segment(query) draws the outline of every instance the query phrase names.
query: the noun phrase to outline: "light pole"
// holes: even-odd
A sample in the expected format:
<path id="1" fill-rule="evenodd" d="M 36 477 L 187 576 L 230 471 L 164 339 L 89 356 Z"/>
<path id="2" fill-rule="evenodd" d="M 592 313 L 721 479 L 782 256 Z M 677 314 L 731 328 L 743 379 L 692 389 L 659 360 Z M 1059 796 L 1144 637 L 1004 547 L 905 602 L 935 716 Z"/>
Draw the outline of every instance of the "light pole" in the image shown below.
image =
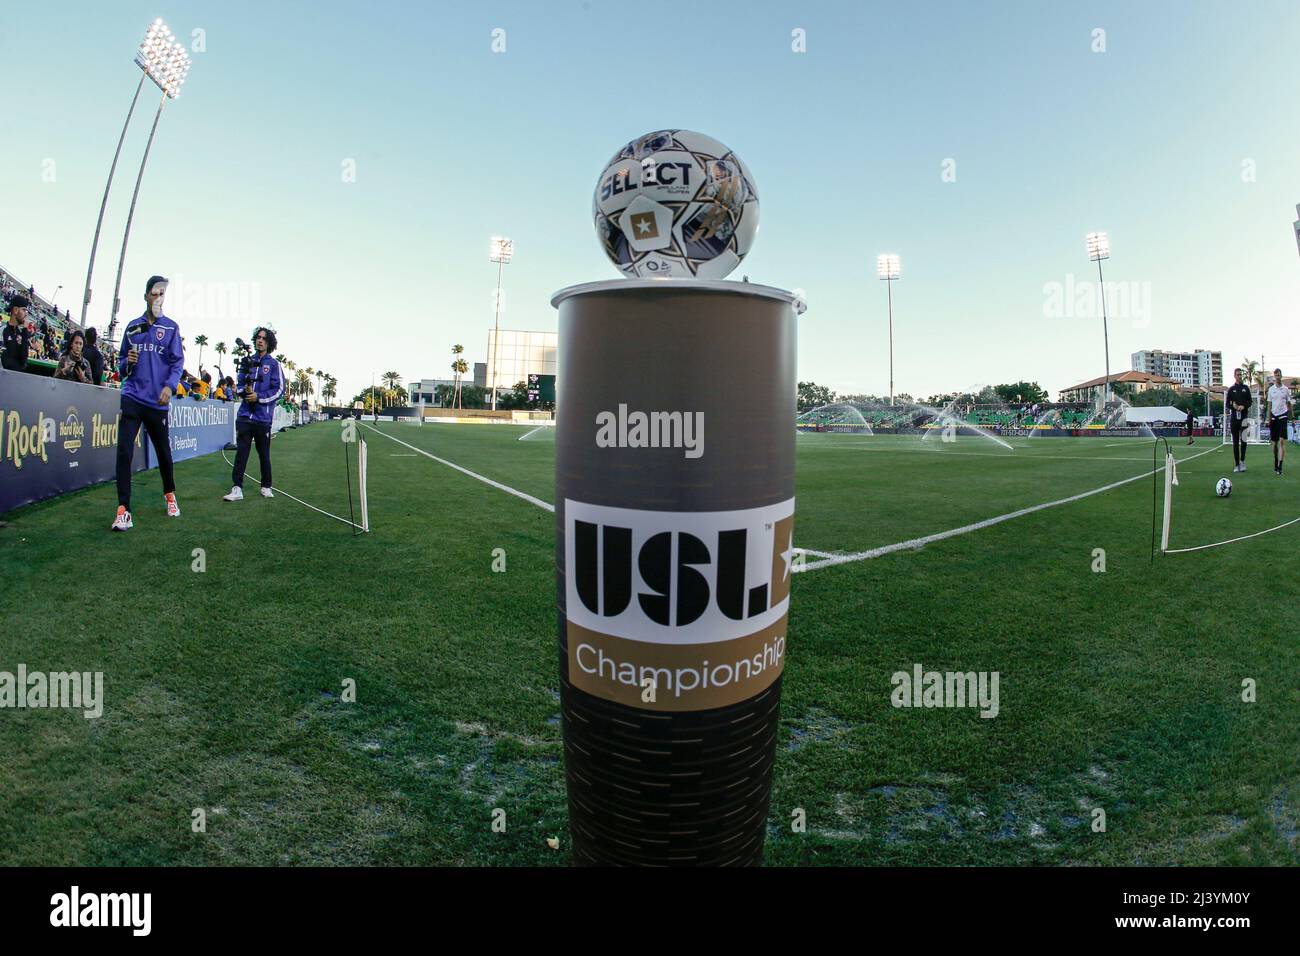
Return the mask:
<path id="1" fill-rule="evenodd" d="M 899 256 L 894 254 L 882 254 L 877 257 L 878 278 L 887 283 L 887 293 L 889 328 L 889 383 L 890 405 L 894 405 L 894 373 L 893 350 L 892 311 L 892 282 L 899 279 L 901 275 L 901 260 Z"/>
<path id="2" fill-rule="evenodd" d="M 491 409 L 495 411 L 497 407 L 497 386 L 498 366 L 497 359 L 499 348 L 499 318 L 502 272 L 503 266 L 511 261 L 513 253 L 513 241 L 507 237 L 493 236 L 490 245 L 490 261 L 498 264 L 498 280 L 494 305 L 495 309 L 492 361 Z"/>
<path id="3" fill-rule="evenodd" d="M 119 294 L 124 263 L 134 212 L 145 167 L 163 107 L 167 101 L 178 97 L 191 65 L 190 57 L 184 46 L 176 42 L 166 24 L 160 19 L 153 23 L 135 58 L 136 65 L 143 71 L 141 86 L 145 75 L 160 89 L 162 93 L 139 169 L 124 232 L 113 296 L 108 338 L 110 345 L 115 344 L 115 332 L 120 304 Z M 103 211 L 103 203 L 91 255 L 92 267 Z M 88 269 L 85 300 L 90 298 L 90 269 Z M 112 177 L 111 169 L 109 183 L 106 187 L 104 199 L 105 204 Z M 118 159 L 115 153 L 113 167 Z M 131 110 L 136 105 L 133 98 Z M 83 326 L 85 305 L 83 301 Z"/>
<path id="4" fill-rule="evenodd" d="M 1106 375 L 1104 395 L 1106 405 L 1111 402 L 1111 382 L 1109 362 L 1108 326 L 1104 290 L 1104 280 L 1102 270 L 1102 261 L 1109 258 L 1110 253 L 1109 246 L 1108 234 L 1104 232 L 1094 232 L 1086 234 L 1086 246 L 1090 260 L 1095 261 L 1098 267 L 1100 296 L 1103 315 L 1103 327 L 1105 354 L 1105 371 Z"/>

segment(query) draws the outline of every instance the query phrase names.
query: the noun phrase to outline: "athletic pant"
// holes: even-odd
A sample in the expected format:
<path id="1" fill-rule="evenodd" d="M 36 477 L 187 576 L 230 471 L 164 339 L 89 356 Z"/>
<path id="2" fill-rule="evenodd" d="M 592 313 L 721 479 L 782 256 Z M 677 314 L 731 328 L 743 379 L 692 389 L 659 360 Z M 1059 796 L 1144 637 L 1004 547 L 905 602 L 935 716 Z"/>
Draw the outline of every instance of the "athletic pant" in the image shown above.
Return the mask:
<path id="1" fill-rule="evenodd" d="M 150 407 L 123 395 L 121 399 L 121 416 L 117 444 L 116 476 L 119 504 L 130 511 L 132 482 L 132 466 L 135 443 L 138 433 L 143 426 L 153 447 L 162 481 L 164 494 L 175 492 L 172 455 L 168 427 L 168 409 L 164 407 Z"/>
<path id="2" fill-rule="evenodd" d="M 238 418 L 236 424 L 237 452 L 232 474 L 232 482 L 234 486 L 242 487 L 251 445 L 255 442 L 259 458 L 261 487 L 268 488 L 272 487 L 272 469 L 270 453 L 271 429 L 270 425 L 257 423 L 247 418 Z"/>
<path id="3" fill-rule="evenodd" d="M 1243 432 L 1245 424 L 1244 420 L 1240 421 L 1232 419 L 1230 425 L 1233 444 L 1234 464 L 1240 464 L 1245 463 L 1247 444 L 1243 437 Z"/>

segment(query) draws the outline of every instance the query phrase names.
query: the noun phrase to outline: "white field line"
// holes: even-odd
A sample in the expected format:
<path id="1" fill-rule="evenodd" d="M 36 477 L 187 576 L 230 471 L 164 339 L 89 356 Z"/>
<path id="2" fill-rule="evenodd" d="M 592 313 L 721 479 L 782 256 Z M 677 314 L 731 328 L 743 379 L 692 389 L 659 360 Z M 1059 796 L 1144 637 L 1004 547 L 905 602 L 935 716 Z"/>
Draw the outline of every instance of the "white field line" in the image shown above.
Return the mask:
<path id="1" fill-rule="evenodd" d="M 1269 533 L 1287 527 L 1300 521 L 1300 517 L 1298 517 L 1272 528 L 1235 538 L 1195 547 L 1165 550 L 1164 554 L 1172 554 L 1192 552 L 1216 547 L 1242 541 Z"/>
<path id="2" fill-rule="evenodd" d="M 549 512 L 554 513 L 555 506 L 528 494 L 488 478 L 447 460 L 443 459 L 413 445 L 407 443 L 372 426 L 362 422 L 363 426 L 390 440 L 479 481 L 515 496 Z"/>
<path id="3" fill-rule="evenodd" d="M 863 444 L 852 446 L 846 444 L 842 446 L 827 446 L 841 450 L 857 450 L 909 452 L 950 455 L 988 457 L 1019 461 L 1028 460 L 1068 460 L 1110 462 L 1125 461 L 1147 461 L 1145 457 L 1111 456 L 1079 456 L 1036 454 L 1014 458 L 1001 453 L 981 452 L 943 451 L 923 449 L 905 448 L 874 447 Z"/>
<path id="4" fill-rule="evenodd" d="M 312 510 L 332 518 L 359 530 L 366 530 L 360 525 L 338 515 L 328 512 L 290 494 L 282 488 L 272 485 L 271 487 L 274 492 L 307 507 Z M 223 448 L 222 455 L 228 465 L 233 467 L 233 463 L 227 456 Z M 246 469 L 246 475 L 252 475 L 251 469 Z M 260 475 L 256 475 L 255 478 L 260 482 Z"/>
<path id="5" fill-rule="evenodd" d="M 1084 499 L 1147 478 L 1163 470 L 1163 465 L 1157 469 L 1058 500 L 1043 503 L 949 530 L 860 552 L 839 555 L 804 564 L 798 571 L 806 572 L 829 566 L 877 558 L 894 552 L 919 548 L 926 545 L 989 527 L 1010 520 L 1044 510 Z M 1223 445 L 1215 447 L 1184 459 L 1178 463 L 1186 462 L 1221 449 Z"/>

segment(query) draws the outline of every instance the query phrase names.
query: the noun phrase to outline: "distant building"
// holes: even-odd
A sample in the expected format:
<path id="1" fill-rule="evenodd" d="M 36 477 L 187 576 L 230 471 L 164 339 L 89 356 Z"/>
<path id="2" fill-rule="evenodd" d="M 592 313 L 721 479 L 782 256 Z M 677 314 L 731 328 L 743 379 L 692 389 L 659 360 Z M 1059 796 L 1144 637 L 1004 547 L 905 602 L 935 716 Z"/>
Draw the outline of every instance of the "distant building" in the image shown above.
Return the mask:
<path id="1" fill-rule="evenodd" d="M 1298 252 L 1300 249 L 1300 204 L 1297 204 L 1296 208 L 1297 214 L 1297 219 L 1293 224 L 1297 245 Z"/>
<path id="2" fill-rule="evenodd" d="M 1132 370 L 1173 378 L 1186 387 L 1211 387 L 1223 384 L 1223 370 L 1222 351 L 1196 350 L 1189 352 L 1175 352 L 1155 349 L 1132 352 Z"/>
<path id="3" fill-rule="evenodd" d="M 436 400 L 436 389 L 441 386 L 454 387 L 454 379 L 448 378 L 444 379 L 429 379 L 408 383 L 408 393 L 411 406 L 423 404 L 432 406 L 438 404 Z"/>
<path id="4" fill-rule="evenodd" d="M 1170 387 L 1178 390 L 1182 384 L 1176 379 L 1140 371 L 1128 371 L 1111 376 L 1112 393 L 1115 385 L 1122 384 L 1132 385 L 1135 392 L 1143 392 L 1153 388 Z M 1060 391 L 1059 401 L 1065 403 L 1094 403 L 1102 399 L 1104 395 L 1106 378 L 1103 376 Z"/>

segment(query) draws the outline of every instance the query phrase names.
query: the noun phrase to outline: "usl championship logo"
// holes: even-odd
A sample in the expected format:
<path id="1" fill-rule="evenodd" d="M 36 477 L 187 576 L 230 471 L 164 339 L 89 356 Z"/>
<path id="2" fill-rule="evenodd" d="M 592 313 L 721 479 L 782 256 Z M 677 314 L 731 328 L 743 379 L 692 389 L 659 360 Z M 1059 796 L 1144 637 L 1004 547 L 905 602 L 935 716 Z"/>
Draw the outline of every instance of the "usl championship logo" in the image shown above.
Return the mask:
<path id="1" fill-rule="evenodd" d="M 649 710 L 695 711 L 730 705 L 757 695 L 780 675 L 784 660 L 791 570 L 794 498 L 772 506 L 717 512 L 664 512 L 593 505 L 566 499 L 566 601 L 569 679 L 575 687 L 602 698 Z"/>

